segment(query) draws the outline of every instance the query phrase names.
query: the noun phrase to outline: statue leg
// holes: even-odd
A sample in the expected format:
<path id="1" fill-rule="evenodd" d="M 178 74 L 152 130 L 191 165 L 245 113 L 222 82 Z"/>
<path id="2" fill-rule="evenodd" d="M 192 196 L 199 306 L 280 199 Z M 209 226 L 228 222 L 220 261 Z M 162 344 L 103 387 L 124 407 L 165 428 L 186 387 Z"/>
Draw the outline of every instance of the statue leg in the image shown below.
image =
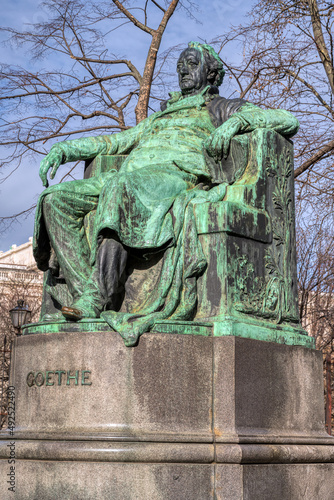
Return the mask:
<path id="1" fill-rule="evenodd" d="M 86 214 L 97 208 L 98 200 L 98 193 L 90 195 L 89 181 L 76 181 L 57 186 L 58 189 L 51 190 L 45 197 L 43 201 L 43 216 L 45 225 L 51 245 L 54 250 L 63 275 L 71 294 L 75 300 L 80 297 L 89 278 L 91 273 L 90 256 L 90 250 L 85 232 L 84 223 L 84 218 Z M 75 184 L 85 182 L 84 189 L 79 190 Z"/>
<path id="2" fill-rule="evenodd" d="M 62 307 L 62 314 L 68 319 L 79 320 L 85 317 L 91 318 L 98 317 L 101 311 L 107 308 L 113 310 L 117 309 L 117 299 L 119 294 L 122 290 L 125 282 L 125 272 L 128 255 L 127 251 L 119 240 L 115 233 L 110 232 L 100 237 L 101 241 L 98 249 L 96 261 L 81 297 L 73 303 L 71 307 Z"/>
<path id="3" fill-rule="evenodd" d="M 111 310 L 117 310 L 118 301 L 118 297 L 123 291 L 126 278 L 126 266 L 128 258 L 128 252 L 121 242 L 119 240 L 117 234 L 111 231 L 105 231 L 101 239 L 101 243 L 98 250 L 96 272 L 100 290 L 103 290 L 105 299 L 104 308 Z"/>

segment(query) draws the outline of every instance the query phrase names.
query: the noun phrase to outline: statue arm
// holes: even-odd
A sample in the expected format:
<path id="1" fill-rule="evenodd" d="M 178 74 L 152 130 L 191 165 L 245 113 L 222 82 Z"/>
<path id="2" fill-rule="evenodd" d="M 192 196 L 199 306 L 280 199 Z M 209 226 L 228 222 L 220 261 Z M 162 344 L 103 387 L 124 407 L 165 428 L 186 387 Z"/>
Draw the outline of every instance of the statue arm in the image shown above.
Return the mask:
<path id="1" fill-rule="evenodd" d="M 240 131 L 243 132 L 250 132 L 258 128 L 266 128 L 274 130 L 284 136 L 291 137 L 297 133 L 299 128 L 299 122 L 291 113 L 285 110 L 275 109 L 264 110 L 250 103 L 246 103 L 230 118 L 234 117 L 241 121 L 242 125 Z"/>
<path id="2" fill-rule="evenodd" d="M 69 162 L 94 158 L 99 155 L 125 154 L 132 150 L 138 143 L 145 128 L 146 119 L 138 125 L 121 133 L 103 136 L 85 137 L 69 141 L 65 141 L 53 145 L 50 151 L 41 163 L 39 174 L 44 186 L 48 186 L 47 174 L 51 168 L 50 178 L 53 179 L 60 165 Z"/>
<path id="3" fill-rule="evenodd" d="M 284 136 L 290 137 L 297 133 L 299 126 L 298 120 L 289 112 L 285 110 L 276 109 L 270 110 L 264 110 L 250 103 L 245 103 L 236 111 L 221 125 L 215 131 L 204 144 L 210 155 L 217 159 L 227 156 L 231 139 L 238 133 L 250 132 L 259 128 L 268 128 L 274 130 Z"/>

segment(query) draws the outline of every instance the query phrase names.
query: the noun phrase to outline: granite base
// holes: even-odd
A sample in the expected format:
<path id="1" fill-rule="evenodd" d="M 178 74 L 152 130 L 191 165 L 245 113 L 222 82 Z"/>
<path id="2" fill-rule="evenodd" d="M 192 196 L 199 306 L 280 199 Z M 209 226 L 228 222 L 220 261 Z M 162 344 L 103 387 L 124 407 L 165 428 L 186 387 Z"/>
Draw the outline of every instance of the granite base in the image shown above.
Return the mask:
<path id="1" fill-rule="evenodd" d="M 0 479 L 2 499 L 33 500 L 87 499 L 130 500 L 263 500 L 314 499 L 332 500 L 334 488 L 334 439 L 326 434 L 324 424 L 322 371 L 322 354 L 310 348 L 282 345 L 234 336 L 218 337 L 149 333 L 142 336 L 137 347 L 127 349 L 116 332 L 101 331 L 97 332 L 70 332 L 27 335 L 16 339 L 13 354 L 11 380 L 15 397 L 15 429 L 2 432 L 0 436 Z M 8 490 L 10 477 L 10 452 L 15 449 L 15 492 Z"/>

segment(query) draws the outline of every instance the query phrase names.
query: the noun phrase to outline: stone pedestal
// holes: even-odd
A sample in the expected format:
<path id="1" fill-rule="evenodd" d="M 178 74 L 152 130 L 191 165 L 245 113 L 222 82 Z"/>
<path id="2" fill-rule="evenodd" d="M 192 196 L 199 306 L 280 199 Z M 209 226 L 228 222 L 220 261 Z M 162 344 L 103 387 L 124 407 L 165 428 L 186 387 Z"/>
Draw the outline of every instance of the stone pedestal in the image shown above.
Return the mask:
<path id="1" fill-rule="evenodd" d="M 136 348 L 126 348 L 117 333 L 102 331 L 39 334 L 17 337 L 13 352 L 11 382 L 15 389 L 16 426 L 13 435 L 8 431 L 1 433 L 0 458 L 1 499 L 34 500 L 179 500 L 262 500 L 315 499 L 332 500 L 334 488 L 334 440 L 324 432 L 322 366 L 321 354 L 311 349 L 277 344 L 244 338 L 152 333 L 143 335 Z M 15 493 L 8 491 L 10 475 L 15 475 Z M 15 452 L 15 465 L 8 464 L 10 452 Z"/>

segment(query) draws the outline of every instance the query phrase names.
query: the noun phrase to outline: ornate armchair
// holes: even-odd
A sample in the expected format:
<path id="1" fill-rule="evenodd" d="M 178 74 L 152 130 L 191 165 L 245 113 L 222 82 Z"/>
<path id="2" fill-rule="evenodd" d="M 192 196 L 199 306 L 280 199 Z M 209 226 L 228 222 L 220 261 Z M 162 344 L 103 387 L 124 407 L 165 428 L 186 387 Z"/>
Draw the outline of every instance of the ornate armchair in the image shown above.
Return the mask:
<path id="1" fill-rule="evenodd" d="M 219 169 L 212 165 L 212 176 L 216 184 L 227 183 L 226 193 L 223 201 L 203 203 L 194 206 L 197 230 L 207 262 L 207 269 L 197 281 L 198 300 L 196 313 L 192 321 L 157 321 L 153 330 L 162 333 L 184 333 L 219 336 L 224 335 L 235 335 L 291 344 L 313 345 L 312 341 L 300 327 L 298 313 L 294 218 L 293 143 L 271 130 L 259 129 L 251 133 L 237 136 L 232 140 L 229 157 L 222 161 Z M 160 273 L 163 256 L 162 252 L 148 262 L 132 256 L 124 292 L 119 301 L 119 311 L 130 312 L 154 287 Z M 119 169 L 125 156 L 99 156 L 85 164 L 85 178 L 113 169 Z M 49 274 L 46 278 L 44 309 L 50 310 L 59 296 L 66 302 L 66 285 Z M 85 224 L 88 242 L 90 238 L 94 213 L 86 216 Z"/>

